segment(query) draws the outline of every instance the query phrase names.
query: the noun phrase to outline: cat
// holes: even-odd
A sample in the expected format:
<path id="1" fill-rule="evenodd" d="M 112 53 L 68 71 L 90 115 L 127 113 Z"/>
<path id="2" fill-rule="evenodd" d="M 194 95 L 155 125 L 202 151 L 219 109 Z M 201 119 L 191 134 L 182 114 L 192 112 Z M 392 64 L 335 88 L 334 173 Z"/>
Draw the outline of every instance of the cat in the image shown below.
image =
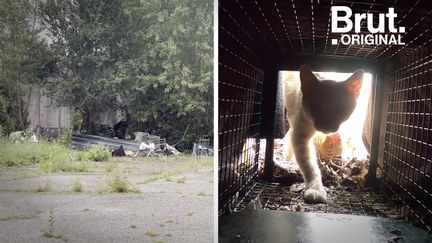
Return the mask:
<path id="1" fill-rule="evenodd" d="M 318 80 L 309 67 L 303 64 L 300 68 L 300 82 L 285 82 L 284 90 L 285 94 L 285 104 L 286 114 L 290 129 L 284 138 L 289 142 L 286 144 L 285 159 L 290 161 L 294 154 L 305 182 L 305 188 L 304 197 L 305 201 L 316 203 L 326 203 L 326 192 L 323 186 L 312 139 L 317 131 L 327 134 L 337 132 L 341 123 L 347 120 L 355 108 L 356 104 L 356 100 L 359 95 L 363 80 L 364 72 L 361 70 L 356 72 L 344 82 L 338 82 L 330 80 Z"/>

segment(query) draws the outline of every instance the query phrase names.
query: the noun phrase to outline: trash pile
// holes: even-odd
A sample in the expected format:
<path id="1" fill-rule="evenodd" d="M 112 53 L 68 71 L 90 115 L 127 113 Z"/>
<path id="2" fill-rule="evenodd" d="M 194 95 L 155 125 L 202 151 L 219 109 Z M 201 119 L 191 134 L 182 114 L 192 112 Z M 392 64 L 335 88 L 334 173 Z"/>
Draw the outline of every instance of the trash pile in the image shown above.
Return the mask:
<path id="1" fill-rule="evenodd" d="M 194 143 L 193 145 L 193 149 L 192 154 L 194 156 L 200 157 L 198 156 L 213 156 L 213 149 L 210 145 L 210 140 L 208 139 L 199 139 L 198 143 Z"/>
<path id="2" fill-rule="evenodd" d="M 99 144 L 108 147 L 111 151 L 113 156 L 127 156 L 132 157 L 157 155 L 155 156 L 172 154 L 177 155 L 181 154 L 177 149 L 167 143 L 165 138 L 161 138 L 144 132 L 136 132 L 137 135 L 134 140 L 126 140 L 122 139 L 105 137 L 93 135 L 79 134 L 74 133 L 72 136 L 72 141 L 71 148 L 80 150 L 85 149 L 86 144 Z"/>
<path id="3" fill-rule="evenodd" d="M 14 143 L 22 143 L 27 140 L 33 143 L 35 143 L 39 142 L 38 136 L 37 136 L 35 132 L 31 131 L 16 131 L 9 134 L 9 140 Z"/>

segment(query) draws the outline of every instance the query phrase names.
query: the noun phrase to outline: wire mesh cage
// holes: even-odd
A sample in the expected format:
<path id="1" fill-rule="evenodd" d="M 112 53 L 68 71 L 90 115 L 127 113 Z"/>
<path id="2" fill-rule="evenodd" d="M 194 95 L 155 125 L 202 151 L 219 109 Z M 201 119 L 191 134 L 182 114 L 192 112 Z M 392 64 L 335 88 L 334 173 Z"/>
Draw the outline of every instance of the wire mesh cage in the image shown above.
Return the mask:
<path id="1" fill-rule="evenodd" d="M 236 204 L 240 192 L 244 195 L 245 191 L 249 190 L 250 183 L 257 174 L 257 162 L 255 158 L 257 151 L 254 147 L 259 147 L 259 143 L 254 140 L 259 131 L 260 125 L 262 94 L 263 69 L 258 65 L 260 61 L 256 53 L 252 52 L 250 45 L 248 36 L 228 13 L 221 11 L 219 31 L 220 42 L 219 49 L 219 68 L 220 72 L 219 77 L 219 144 L 218 148 L 219 158 L 219 191 L 220 211 L 231 209 Z"/>
<path id="2" fill-rule="evenodd" d="M 316 71 L 354 72 L 359 69 L 370 71 L 376 81 L 373 90 L 371 114 L 372 122 L 370 161 L 367 185 L 371 188 L 380 187 L 384 193 L 373 189 L 347 193 L 342 191 L 332 193 L 329 202 L 321 209 L 311 206 L 309 211 L 348 213 L 389 217 L 396 214 L 430 232 L 432 225 L 432 124 L 432 56 L 431 52 L 432 30 L 432 9 L 430 1 L 366 0 L 358 1 L 336 0 L 287 1 L 277 0 L 270 1 L 220 0 L 219 5 L 219 192 L 219 214 L 240 210 L 257 197 L 261 197 L 264 209 L 281 209 L 273 205 L 284 199 L 272 193 L 283 188 L 282 184 L 272 184 L 274 171 L 273 150 L 274 140 L 279 132 L 275 130 L 275 115 L 278 93 L 277 74 L 279 70 L 297 70 L 301 64 L 308 63 Z M 376 45 L 331 43 L 339 34 L 331 32 L 331 7 L 336 5 L 349 6 L 354 13 L 386 13 L 391 6 L 397 14 L 395 25 L 405 27 L 405 32 L 400 34 L 404 45 Z M 265 157 L 264 176 L 258 176 L 258 157 Z M 369 34 L 366 23 L 362 21 L 359 34 Z M 259 138 L 266 138 L 266 149 L 260 148 Z M 292 198 L 285 203 L 295 209 Z M 366 199 L 360 202 L 351 200 L 357 197 Z M 335 205 L 347 205 L 334 211 Z M 383 211 L 381 207 L 390 208 Z"/>
<path id="3" fill-rule="evenodd" d="M 432 55 L 430 46 L 415 51 L 408 56 L 397 70 L 392 75 L 389 87 L 388 99 L 387 126 L 385 140 L 383 172 L 384 179 L 404 203 L 405 207 L 403 213 L 404 217 L 426 227 L 429 232 L 432 226 L 432 153 L 432 74 Z"/>

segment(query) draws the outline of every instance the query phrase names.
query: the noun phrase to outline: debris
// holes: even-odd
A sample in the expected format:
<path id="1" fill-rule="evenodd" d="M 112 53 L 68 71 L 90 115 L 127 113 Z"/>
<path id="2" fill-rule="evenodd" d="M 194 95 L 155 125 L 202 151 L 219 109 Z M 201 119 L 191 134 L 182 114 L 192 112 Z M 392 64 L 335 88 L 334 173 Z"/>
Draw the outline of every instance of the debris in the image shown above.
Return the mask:
<path id="1" fill-rule="evenodd" d="M 330 148 L 333 148 L 339 151 L 339 146 L 336 146 L 340 138 L 334 135 L 330 135 L 330 138 L 325 138 L 318 136 L 318 141 L 328 141 L 321 143 L 328 147 L 320 149 L 323 151 L 327 151 L 327 155 L 325 157 L 318 156 L 318 162 L 322 176 L 323 185 L 327 187 L 345 188 L 352 190 L 358 190 L 362 189 L 365 181 L 365 176 L 368 172 L 369 162 L 368 160 L 359 160 L 355 158 L 348 161 L 341 158 L 340 154 L 330 152 Z M 274 139 L 274 176 L 288 185 L 296 185 L 297 182 L 301 182 L 303 179 L 297 164 L 295 160 L 289 161 L 284 160 L 283 141 L 282 139 Z M 265 140 L 261 140 L 259 159 L 259 174 L 263 173 L 264 168 Z"/>
<path id="2" fill-rule="evenodd" d="M 133 133 L 135 137 L 134 141 L 135 140 L 136 141 L 140 141 L 149 140 L 150 134 L 146 132 L 133 132 Z"/>
<path id="3" fill-rule="evenodd" d="M 398 235 L 393 235 L 389 237 L 387 241 L 389 243 L 397 243 L 400 239 L 401 241 L 402 237 Z"/>
<path id="4" fill-rule="evenodd" d="M 36 134 L 32 134 L 31 139 L 30 137 L 30 142 L 36 143 L 40 142 L 39 141 L 37 137 Z"/>
<path id="5" fill-rule="evenodd" d="M 330 138 L 320 138 L 328 141 L 324 143 L 326 147 L 321 149 L 321 155 L 326 151 L 326 156 L 321 156 L 319 152 L 317 154 L 318 163 L 321 173 L 324 186 L 331 189 L 327 193 L 328 200 L 332 201 L 334 191 L 358 191 L 362 191 L 369 166 L 369 159 L 361 160 L 354 158 L 349 160 L 343 159 L 340 153 L 340 138 L 337 136 L 330 136 Z M 282 186 L 277 188 L 274 192 L 263 192 L 259 197 L 266 202 L 265 209 L 285 210 L 289 211 L 306 212 L 316 209 L 317 205 L 313 207 L 305 202 L 303 196 L 305 185 L 303 182 L 303 178 L 297 163 L 294 159 L 291 161 L 286 161 L 284 157 L 284 148 L 283 139 L 274 139 L 274 176 Z M 259 162 L 258 173 L 262 176 L 264 169 L 266 139 L 260 140 Z M 332 152 L 331 148 L 336 149 L 336 152 Z"/>
<path id="6" fill-rule="evenodd" d="M 85 146 L 85 144 L 99 144 L 104 145 L 112 149 L 112 152 L 122 145 L 123 149 L 127 149 L 133 152 L 133 155 L 129 156 L 137 156 L 142 151 L 146 151 L 145 156 L 154 155 L 161 155 L 172 154 L 177 155 L 182 154 L 172 146 L 168 145 L 165 138 L 161 138 L 158 136 L 148 135 L 149 140 L 142 141 L 141 143 L 136 141 L 125 141 L 127 140 L 92 135 L 76 134 L 72 134 L 72 143 L 71 145 L 73 149 L 83 149 Z M 124 155 L 116 155 L 119 156 L 126 156 Z"/>
<path id="7" fill-rule="evenodd" d="M 26 137 L 26 133 L 23 131 L 16 131 L 11 133 L 10 133 L 9 137 L 12 142 L 15 143 L 23 143 Z"/>
<path id="8" fill-rule="evenodd" d="M 303 191 L 305 187 L 304 183 L 296 183 L 291 186 L 290 187 L 290 191 L 295 193 L 299 193 Z"/>
<path id="9" fill-rule="evenodd" d="M 156 146 L 153 142 L 145 143 L 147 142 L 141 142 L 139 148 L 139 149 L 134 155 L 134 157 L 139 156 L 137 155 L 141 152 L 146 153 L 146 157 L 147 157 L 151 154 L 155 154 Z"/>
<path id="10" fill-rule="evenodd" d="M 340 184 L 345 190 L 352 191 L 356 191 L 354 190 L 358 189 L 358 185 L 357 182 L 356 182 L 351 178 L 346 178 L 342 180 Z"/>
<path id="11" fill-rule="evenodd" d="M 281 160 L 275 160 L 274 163 L 275 164 L 274 175 L 276 177 L 280 177 L 289 178 L 293 180 L 293 184 L 295 182 L 302 181 L 303 179 L 301 174 L 297 163 L 293 163 L 289 161 Z"/>
<path id="12" fill-rule="evenodd" d="M 113 150 L 112 152 L 112 156 L 126 156 L 123 146 L 122 144 L 117 150 Z"/>
<path id="13" fill-rule="evenodd" d="M 175 147 L 168 144 L 166 144 L 167 148 L 167 150 L 171 152 L 171 153 L 175 155 L 179 155 L 181 154 Z"/>
<path id="14" fill-rule="evenodd" d="M 124 152 L 127 157 L 133 157 L 135 154 L 133 151 L 129 150 L 125 150 Z"/>
<path id="15" fill-rule="evenodd" d="M 402 234 L 401 230 L 397 229 L 395 230 L 390 231 L 390 233 L 397 235 L 401 235 Z"/>
<path id="16" fill-rule="evenodd" d="M 199 139 L 198 143 L 194 143 L 193 146 L 192 156 L 212 156 L 213 154 L 213 150 L 210 146 L 210 140 L 208 139 Z"/>
<path id="17" fill-rule="evenodd" d="M 341 140 L 339 134 L 337 133 L 327 135 L 319 133 L 314 137 L 313 143 L 314 142 L 318 156 L 322 159 L 325 160 L 329 160 L 341 154 L 342 152 Z"/>
<path id="18" fill-rule="evenodd" d="M 356 167 L 352 168 L 351 172 L 351 176 L 355 176 L 360 174 L 361 172 L 361 167 L 357 166 L 354 166 Z"/>
<path id="19" fill-rule="evenodd" d="M 282 206 L 278 209 L 280 210 L 285 211 L 291 211 L 289 207 L 287 206 Z"/>
<path id="20" fill-rule="evenodd" d="M 141 142 L 139 149 L 142 150 L 155 150 L 156 148 L 155 144 L 151 142 L 147 144 L 146 142 Z"/>
<path id="21" fill-rule="evenodd" d="M 246 209 L 250 209 L 255 210 L 262 209 L 263 207 L 259 198 L 255 198 L 257 199 L 251 201 L 245 208 Z"/>

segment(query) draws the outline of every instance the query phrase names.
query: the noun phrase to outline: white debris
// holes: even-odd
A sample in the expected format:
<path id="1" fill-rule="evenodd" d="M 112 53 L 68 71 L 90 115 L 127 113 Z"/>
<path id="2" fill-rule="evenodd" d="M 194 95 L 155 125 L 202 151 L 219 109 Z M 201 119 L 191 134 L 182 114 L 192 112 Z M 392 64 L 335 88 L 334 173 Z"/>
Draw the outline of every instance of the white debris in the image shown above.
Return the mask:
<path id="1" fill-rule="evenodd" d="M 30 139 L 30 142 L 36 143 L 40 141 L 38 139 L 36 135 L 37 134 L 33 134 Z"/>
<path id="2" fill-rule="evenodd" d="M 10 140 L 14 143 L 20 143 L 24 142 L 26 135 L 24 131 L 14 131 L 16 132 L 12 132 L 9 136 Z"/>
<path id="3" fill-rule="evenodd" d="M 151 141 L 148 145 L 146 142 L 141 142 L 139 149 L 142 150 L 155 150 L 156 148 L 155 144 L 152 142 Z"/>

